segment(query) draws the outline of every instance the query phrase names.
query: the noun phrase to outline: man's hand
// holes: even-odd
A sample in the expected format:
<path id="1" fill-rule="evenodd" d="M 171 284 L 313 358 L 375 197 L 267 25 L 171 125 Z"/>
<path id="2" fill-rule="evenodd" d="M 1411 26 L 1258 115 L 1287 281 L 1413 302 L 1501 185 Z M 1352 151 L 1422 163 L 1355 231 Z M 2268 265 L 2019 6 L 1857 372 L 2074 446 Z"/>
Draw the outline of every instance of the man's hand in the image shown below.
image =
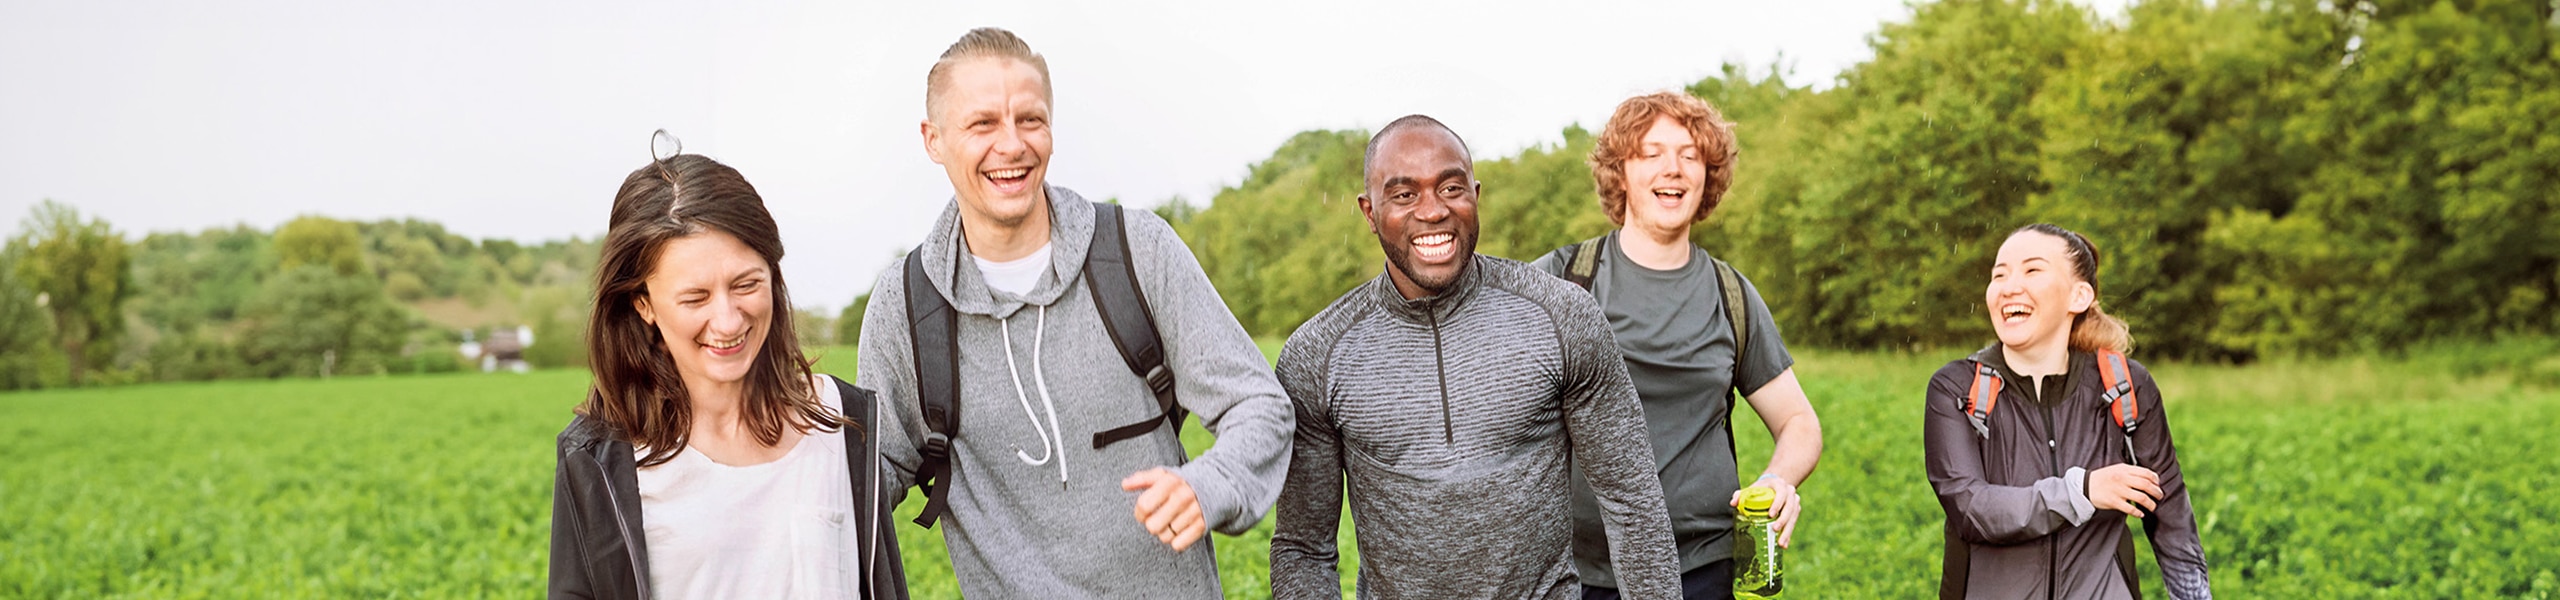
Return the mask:
<path id="1" fill-rule="evenodd" d="M 2143 517 L 2146 511 L 2152 509 L 2163 495 L 2156 473 L 2144 468 L 2127 464 L 2119 464 L 2088 472 L 2086 479 L 2087 497 L 2097 509 L 2118 511 L 2136 517 Z"/>
<path id="2" fill-rule="evenodd" d="M 1768 487 L 1776 493 L 1771 506 L 1771 513 L 1774 529 L 1778 534 L 1780 547 L 1790 547 L 1792 531 L 1801 511 L 1800 498 L 1796 492 L 1796 488 L 1781 477 L 1766 477 L 1754 482 L 1752 486 Z M 1738 489 L 1729 500 L 1729 506 L 1738 507 L 1741 493 Z"/>
<path id="3" fill-rule="evenodd" d="M 1122 480 L 1122 488 L 1126 491 L 1143 491 L 1135 501 L 1134 514 L 1137 521 L 1160 540 L 1177 552 L 1183 551 L 1204 537 L 1207 530 L 1197 498 L 1187 481 L 1168 469 L 1159 467 L 1136 473 Z"/>

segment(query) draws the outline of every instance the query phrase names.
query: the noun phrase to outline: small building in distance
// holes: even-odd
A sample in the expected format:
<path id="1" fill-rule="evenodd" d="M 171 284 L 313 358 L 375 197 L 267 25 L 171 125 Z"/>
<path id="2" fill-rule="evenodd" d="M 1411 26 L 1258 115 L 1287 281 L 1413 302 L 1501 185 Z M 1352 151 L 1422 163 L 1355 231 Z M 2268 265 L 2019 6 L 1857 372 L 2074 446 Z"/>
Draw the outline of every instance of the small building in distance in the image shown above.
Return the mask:
<path id="1" fill-rule="evenodd" d="M 483 372 L 495 372 L 502 369 L 521 374 L 530 368 L 524 357 L 524 350 L 534 341 L 531 327 L 521 325 L 515 328 L 493 328 L 486 342 L 475 341 L 473 331 L 464 331 L 464 340 L 457 349 L 467 360 L 477 361 Z"/>

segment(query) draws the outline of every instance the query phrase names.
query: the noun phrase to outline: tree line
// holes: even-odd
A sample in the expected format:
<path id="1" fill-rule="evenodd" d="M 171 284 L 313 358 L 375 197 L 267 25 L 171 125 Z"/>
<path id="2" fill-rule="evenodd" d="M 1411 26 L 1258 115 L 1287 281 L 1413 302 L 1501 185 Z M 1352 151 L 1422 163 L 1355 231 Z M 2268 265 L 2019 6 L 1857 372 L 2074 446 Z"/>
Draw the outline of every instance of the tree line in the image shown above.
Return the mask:
<path id="1" fill-rule="evenodd" d="M 474 240 L 446 231 L 441 225 L 414 219 L 358 222 L 303 216 L 268 231 L 241 224 L 189 232 L 154 232 L 132 240 L 102 219 L 83 216 L 71 205 L 48 200 L 36 206 L 0 251 L 0 389 L 232 378 L 454 371 L 464 367 L 456 348 L 467 332 L 530 326 L 538 343 L 526 347 L 526 360 L 542 367 L 583 365 L 581 337 L 597 244 L 583 238 L 527 244 L 503 239 Z"/>
<path id="2" fill-rule="evenodd" d="M 1915 6 L 1911 21 L 1886 25 L 1871 38 L 1875 58 L 1844 71 L 1828 89 L 1788 86 L 1775 71 L 1732 67 L 1686 88 L 1734 121 L 1742 152 L 1735 186 L 1693 240 L 1754 279 L 1792 343 L 1841 348 L 1929 348 L 1987 343 L 1980 297 L 1995 246 L 2015 227 L 2045 220 L 2084 232 L 2102 249 L 2102 302 L 2134 324 L 2140 353 L 2206 360 L 2393 351 L 2411 344 L 2554 334 L 2560 299 L 2560 27 L 2552 1 L 2147 0 L 2115 19 L 2052 0 L 1948 0 Z M 1203 208 L 1177 199 L 1158 209 L 1180 230 L 1241 322 L 1258 335 L 1284 335 L 1382 265 L 1377 243 L 1356 211 L 1364 131 L 1311 131 L 1296 136 Z M 1594 135 L 1577 125 L 1553 142 L 1502 157 L 1479 157 L 1481 252 L 1523 260 L 1607 231 L 1586 162 Z"/>
<path id="3" fill-rule="evenodd" d="M 1771 68 L 1733 67 L 1685 88 L 1734 121 L 1742 152 L 1735 186 L 1693 240 L 1753 278 L 1793 344 L 1850 349 L 1912 349 L 1985 343 L 1979 296 L 1990 254 L 2010 229 L 2044 220 L 2085 232 L 2102 249 L 2102 301 L 2134 324 L 2141 354 L 2208 360 L 2393 351 L 2412 344 L 2560 334 L 2560 2 L 2533 0 L 2146 0 L 2109 19 L 2057 0 L 1947 0 L 1914 6 L 1913 18 L 1872 35 L 1874 58 L 1846 70 L 1826 88 L 1787 85 Z M 536 331 L 527 359 L 539 366 L 579 366 L 595 241 L 471 240 L 419 219 L 353 222 L 308 215 L 266 231 L 245 225 L 129 237 L 63 203 L 42 202 L 0 249 L 0 389 L 117 382 L 453 370 L 463 330 L 524 324 Z M 1256 335 L 1283 336 L 1383 264 L 1375 239 L 1356 212 L 1365 131 L 1306 131 L 1202 206 L 1175 197 L 1154 209 L 1177 227 L 1239 320 Z M 1594 134 L 1574 125 L 1553 141 L 1506 156 L 1479 156 L 1481 252 L 1523 260 L 1607 231 L 1586 164 Z M 857 339 L 865 298 L 834 315 L 794 310 L 807 344 L 842 344 Z"/>

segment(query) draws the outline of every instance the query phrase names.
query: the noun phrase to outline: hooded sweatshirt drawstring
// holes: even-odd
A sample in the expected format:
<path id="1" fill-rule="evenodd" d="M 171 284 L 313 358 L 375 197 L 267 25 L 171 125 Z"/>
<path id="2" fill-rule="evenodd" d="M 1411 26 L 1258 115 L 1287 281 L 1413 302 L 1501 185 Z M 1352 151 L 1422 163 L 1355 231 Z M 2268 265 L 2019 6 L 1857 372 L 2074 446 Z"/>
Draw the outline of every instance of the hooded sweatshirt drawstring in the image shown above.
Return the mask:
<path id="1" fill-rule="evenodd" d="M 1040 306 L 1035 322 L 1035 336 L 1032 350 L 1033 378 L 1048 418 L 1048 426 L 1044 429 L 1028 401 L 1028 394 L 1021 384 L 1021 374 L 1011 352 L 1013 346 L 1010 339 L 1009 317 L 999 321 L 1006 350 L 1005 355 L 1017 393 L 1017 398 L 1043 447 L 1043 456 L 1035 459 L 1016 446 L 1017 458 L 1027 464 L 1037 466 L 1047 464 L 1053 457 L 1057 460 L 1062 488 L 1068 479 L 1063 452 L 1064 445 L 1050 393 L 1041 370 L 1041 355 L 1045 332 L 1046 305 Z"/>

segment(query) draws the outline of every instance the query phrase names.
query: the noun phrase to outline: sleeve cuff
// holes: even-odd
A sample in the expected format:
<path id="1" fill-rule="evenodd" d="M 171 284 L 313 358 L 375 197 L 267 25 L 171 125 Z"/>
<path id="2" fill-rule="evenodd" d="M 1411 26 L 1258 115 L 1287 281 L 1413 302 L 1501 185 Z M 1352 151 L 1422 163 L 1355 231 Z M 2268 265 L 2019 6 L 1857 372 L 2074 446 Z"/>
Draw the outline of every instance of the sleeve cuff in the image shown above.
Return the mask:
<path id="1" fill-rule="evenodd" d="M 2077 526 L 2086 522 L 2094 515 L 2095 507 L 2088 497 L 2086 480 L 2088 473 L 2085 469 L 2078 467 L 2071 467 L 2062 475 L 2068 491 L 2069 507 L 2064 515 L 2072 525 Z"/>
<path id="2" fill-rule="evenodd" d="M 1193 461 L 1188 464 L 1170 469 L 1190 486 L 1202 512 L 1203 519 L 1210 530 L 1232 534 L 1241 533 L 1241 528 L 1250 528 L 1254 523 L 1238 524 L 1241 507 L 1223 481 L 1201 461 Z"/>

